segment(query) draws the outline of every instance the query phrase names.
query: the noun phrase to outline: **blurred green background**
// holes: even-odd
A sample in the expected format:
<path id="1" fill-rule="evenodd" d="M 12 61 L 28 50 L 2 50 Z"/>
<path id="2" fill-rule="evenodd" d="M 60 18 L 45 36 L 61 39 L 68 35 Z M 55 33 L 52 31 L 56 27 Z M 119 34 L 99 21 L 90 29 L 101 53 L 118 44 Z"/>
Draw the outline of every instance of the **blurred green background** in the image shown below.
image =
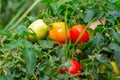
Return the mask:
<path id="1" fill-rule="evenodd" d="M 26 12 L 35 1 L 36 0 L 0 0 L 0 29 L 4 29 L 2 28 L 6 27 L 7 24 L 13 19 L 17 16 L 19 18 L 15 19 L 18 20 L 20 17 L 21 16 L 25 13 L 23 12 Z M 35 8 L 31 9 L 33 10 L 27 15 L 32 15 L 33 16 L 38 15 L 42 8 L 43 9 L 44 8 L 44 4 L 40 3 L 36 5 Z"/>

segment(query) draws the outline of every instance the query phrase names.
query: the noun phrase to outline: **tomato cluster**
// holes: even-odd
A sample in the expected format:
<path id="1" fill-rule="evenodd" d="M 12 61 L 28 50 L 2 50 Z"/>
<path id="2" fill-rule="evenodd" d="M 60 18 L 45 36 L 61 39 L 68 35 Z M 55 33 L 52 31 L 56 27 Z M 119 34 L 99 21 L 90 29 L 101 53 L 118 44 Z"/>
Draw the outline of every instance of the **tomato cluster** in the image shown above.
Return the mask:
<path id="1" fill-rule="evenodd" d="M 84 29 L 86 28 L 82 25 L 80 24 L 73 26 L 70 30 L 68 27 L 64 22 L 56 22 L 52 24 L 52 26 L 49 31 L 49 38 L 50 38 L 55 41 L 61 43 L 65 43 L 65 42 L 70 40 L 71 39 L 74 44 L 77 40 L 78 39 L 78 42 L 76 43 L 80 44 L 88 41 L 89 39 L 89 35 L 87 30 Z M 34 21 L 29 27 L 31 33 L 35 33 L 38 39 L 44 39 L 47 35 L 47 34 L 49 27 L 45 24 L 43 20 L 39 19 L 39 20 Z M 33 41 L 36 39 L 31 35 L 29 35 L 29 39 Z M 80 35 L 80 39 L 77 38 L 79 38 L 79 37 Z"/>
<path id="2" fill-rule="evenodd" d="M 70 30 L 67 25 L 64 24 L 66 23 L 62 22 L 55 22 L 57 23 L 53 23 L 53 25 L 52 29 L 50 29 L 49 33 L 49 37 L 55 41 L 62 43 L 64 43 L 68 40 L 69 42 L 70 38 L 74 44 L 77 40 L 80 35 L 82 37 L 78 40 L 78 44 L 82 43 L 87 42 L 89 38 L 89 34 L 88 33 L 86 29 L 85 31 L 85 27 L 82 25 L 80 24 L 73 26 Z M 65 29 L 66 26 L 66 30 Z"/>
<path id="3" fill-rule="evenodd" d="M 56 22 L 52 24 L 51 28 L 46 25 L 43 20 L 40 19 L 35 21 L 29 26 L 29 32 L 31 33 L 35 33 L 38 40 L 39 39 L 45 39 L 43 38 L 47 37 L 47 33 L 48 33 L 48 37 L 56 42 L 58 42 L 62 44 L 66 43 L 66 41 L 69 41 L 71 39 L 73 43 L 75 43 L 79 44 L 87 42 L 89 40 L 89 36 L 88 32 L 83 25 L 79 24 L 75 25 L 69 29 L 69 27 L 63 22 Z M 68 72 L 73 75 L 76 74 L 80 73 L 82 70 L 81 64 L 80 63 L 76 61 L 71 59 L 70 62 L 71 66 L 63 68 L 64 67 L 60 67 L 60 73 L 63 74 L 67 73 Z M 33 41 L 35 41 L 36 37 L 35 39 L 33 35 L 29 35 L 29 39 Z M 73 77 L 78 77 L 81 75 L 79 74 L 79 75 Z"/>

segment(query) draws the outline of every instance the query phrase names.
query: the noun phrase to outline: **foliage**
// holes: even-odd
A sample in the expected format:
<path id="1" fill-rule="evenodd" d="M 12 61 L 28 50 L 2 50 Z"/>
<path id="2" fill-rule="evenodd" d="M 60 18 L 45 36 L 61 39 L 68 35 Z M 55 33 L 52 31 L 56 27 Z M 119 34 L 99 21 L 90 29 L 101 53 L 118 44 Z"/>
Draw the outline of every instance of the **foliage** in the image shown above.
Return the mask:
<path id="1" fill-rule="evenodd" d="M 67 80 L 70 78 L 73 80 L 77 80 L 77 78 L 74 78 L 70 73 L 64 74 L 60 74 L 59 69 L 60 66 L 69 66 L 69 60 L 72 59 L 82 63 L 83 70 L 84 71 L 80 73 L 81 75 L 80 80 L 114 80 L 119 79 L 119 76 L 114 77 L 112 76 L 113 70 L 112 66 L 110 65 L 110 61 L 115 61 L 117 64 L 120 69 L 120 66 L 120 34 L 118 29 L 120 26 L 120 1 L 118 0 L 71 0 L 64 2 L 60 0 L 42 0 L 43 3 L 46 4 L 46 8 L 41 11 L 40 11 L 39 15 L 37 15 L 33 16 L 34 12 L 30 14 L 24 18 L 21 23 L 17 24 L 14 21 L 8 28 L 0 30 L 0 80 L 19 80 L 17 79 L 24 80 Z M 44 20 L 50 27 L 53 22 L 64 21 L 67 25 L 68 23 L 69 28 L 75 24 L 76 24 L 80 23 L 85 25 L 87 29 L 89 28 L 89 24 L 96 20 L 103 18 L 103 16 L 106 20 L 106 24 L 104 25 L 100 25 L 93 31 L 94 33 L 94 37 L 89 40 L 88 42 L 81 44 L 77 45 L 72 43 L 71 41 L 65 44 L 62 44 L 55 42 L 48 37 L 44 40 L 38 40 L 34 42 L 29 41 L 28 36 L 29 33 L 28 28 L 29 24 L 34 21 L 34 20 L 39 18 Z M 22 1 L 27 5 L 27 2 L 32 3 L 29 1 L 19 0 L 6 0 L 2 1 L 2 7 L 0 15 L 3 19 L 6 15 L 5 21 L 0 19 L 0 23 L 1 28 L 6 28 L 4 27 L 9 20 L 7 19 L 12 19 L 14 15 L 13 16 L 14 11 L 16 12 L 20 10 L 21 10 L 19 5 L 22 5 Z M 104 65 L 105 67 L 104 73 L 101 73 L 100 65 Z M 5 6 L 5 5 L 10 3 L 8 2 L 14 3 L 13 7 Z M 7 13 L 5 10 L 9 11 L 10 9 L 9 8 L 13 9 L 9 12 L 9 16 L 7 16 L 6 17 Z M 14 5 L 18 6 L 14 8 Z M 39 11 L 38 7 L 37 10 Z M 59 44 L 56 46 L 54 45 Z M 22 16 L 18 17 L 19 18 Z"/>

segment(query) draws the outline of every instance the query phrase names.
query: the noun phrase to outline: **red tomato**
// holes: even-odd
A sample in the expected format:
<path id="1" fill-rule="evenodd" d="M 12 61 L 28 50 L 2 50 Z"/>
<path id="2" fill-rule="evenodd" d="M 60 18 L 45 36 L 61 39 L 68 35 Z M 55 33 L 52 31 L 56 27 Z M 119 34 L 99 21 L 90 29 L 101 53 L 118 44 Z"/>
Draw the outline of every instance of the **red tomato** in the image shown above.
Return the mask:
<path id="1" fill-rule="evenodd" d="M 66 68 L 60 67 L 60 73 L 62 74 L 66 74 L 64 73 L 68 72 L 68 68 Z"/>
<path id="2" fill-rule="evenodd" d="M 71 66 L 69 67 L 65 67 L 67 68 L 60 67 L 60 72 L 61 74 L 65 74 L 66 72 L 70 72 L 70 74 L 76 74 L 82 71 L 82 69 L 81 64 L 74 60 L 70 60 L 70 62 Z M 77 76 L 73 76 L 76 78 L 80 77 L 80 75 L 75 75 Z"/>
<path id="3" fill-rule="evenodd" d="M 73 43 L 74 42 L 75 43 L 77 39 L 84 29 L 85 29 L 83 25 L 79 24 L 74 26 L 70 29 L 70 35 Z M 86 42 L 89 40 L 89 35 L 87 30 L 86 29 L 82 36 L 78 42 L 78 44 Z"/>
<path id="4" fill-rule="evenodd" d="M 77 73 L 82 71 L 82 67 L 81 66 L 79 62 L 78 64 L 78 62 L 74 60 L 70 60 L 71 66 L 69 69 L 69 72 L 72 74 L 77 74 Z"/>
<path id="5" fill-rule="evenodd" d="M 65 23 L 63 22 L 56 22 L 52 24 L 52 29 L 50 29 L 49 33 L 49 37 L 52 39 L 57 42 L 64 43 L 66 42 L 66 38 L 65 33 L 66 35 L 65 27 Z M 68 27 L 67 28 L 67 39 L 69 40 L 70 39 L 70 35 Z"/>

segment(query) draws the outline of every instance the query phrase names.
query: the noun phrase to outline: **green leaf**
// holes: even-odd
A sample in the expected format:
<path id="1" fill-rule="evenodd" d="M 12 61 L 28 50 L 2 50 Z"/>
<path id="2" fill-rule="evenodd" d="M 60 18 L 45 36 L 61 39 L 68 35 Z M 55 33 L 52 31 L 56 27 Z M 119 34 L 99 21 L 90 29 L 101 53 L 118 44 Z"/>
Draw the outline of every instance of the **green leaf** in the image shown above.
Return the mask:
<path id="1" fill-rule="evenodd" d="M 120 49 L 119 48 L 119 47 L 117 43 L 113 42 L 112 42 L 107 46 L 112 50 Z"/>
<path id="2" fill-rule="evenodd" d="M 99 48 L 103 46 L 105 42 L 105 39 L 103 35 L 99 33 L 95 33 L 97 34 L 94 36 L 94 38 L 89 41 L 90 45 L 90 47 L 95 47 Z"/>
<path id="3" fill-rule="evenodd" d="M 120 46 L 119 48 L 115 48 L 117 49 L 115 50 L 113 55 L 114 59 L 120 69 Z"/>
<path id="4" fill-rule="evenodd" d="M 104 26 L 99 26 L 101 25 L 97 26 L 95 29 L 95 32 L 101 33 L 104 29 Z"/>
<path id="5" fill-rule="evenodd" d="M 86 12 L 84 19 L 84 22 L 89 22 L 93 17 L 95 13 L 95 12 L 96 11 L 87 9 Z"/>
<path id="6" fill-rule="evenodd" d="M 23 53 L 25 57 L 26 66 L 28 73 L 28 74 L 32 75 L 34 73 L 37 59 L 35 54 L 32 48 L 27 48 L 29 49 L 25 49 Z"/>
<path id="7" fill-rule="evenodd" d="M 10 43 L 4 45 L 6 46 L 0 48 L 0 51 L 6 51 L 19 47 L 23 45 L 23 44 L 22 40 L 15 40 Z"/>
<path id="8" fill-rule="evenodd" d="M 13 79 L 10 69 L 6 68 L 5 71 L 7 71 L 7 75 L 5 76 L 0 76 L 0 80 L 13 80 Z"/>
<path id="9" fill-rule="evenodd" d="M 41 47 L 37 45 L 34 45 L 34 50 L 35 54 L 37 54 L 40 59 L 42 56 L 42 51 L 41 53 L 42 49 L 43 48 L 39 48 Z"/>
<path id="10" fill-rule="evenodd" d="M 110 14 L 115 17 L 120 17 L 120 11 L 114 10 L 115 11 L 111 11 Z"/>
<path id="11" fill-rule="evenodd" d="M 49 40 L 40 40 L 38 41 L 40 46 L 41 47 L 45 49 L 49 49 L 53 48 L 54 44 L 54 42 Z"/>
<path id="12" fill-rule="evenodd" d="M 120 41 L 120 34 L 118 33 L 113 29 L 111 29 L 110 33 L 119 43 Z"/>
<path id="13" fill-rule="evenodd" d="M 112 54 L 112 50 L 108 47 L 103 47 L 102 50 L 107 52 L 111 52 Z"/>
<path id="14" fill-rule="evenodd" d="M 23 35 L 24 32 L 28 32 L 26 31 L 29 29 L 26 29 L 28 28 L 23 25 L 20 25 L 16 27 L 17 31 L 18 36 L 19 35 Z M 27 34 L 28 33 L 26 33 L 26 34 Z"/>
<path id="15" fill-rule="evenodd" d="M 57 2 L 54 2 L 50 4 L 51 7 L 54 14 L 55 16 L 58 12 L 58 7 L 56 3 Z"/>
<path id="16" fill-rule="evenodd" d="M 11 75 L 7 75 L 7 76 L 0 77 L 0 80 L 13 80 L 13 79 Z"/>
<path id="17" fill-rule="evenodd" d="M 102 55 L 98 54 L 95 55 L 95 56 L 97 60 L 101 62 L 102 63 L 109 63 L 110 61 L 111 60 L 106 57 Z"/>
<path id="18" fill-rule="evenodd" d="M 79 48 L 81 50 L 85 49 L 89 44 L 87 43 L 81 43 L 83 44 L 78 44 L 76 48 Z"/>

